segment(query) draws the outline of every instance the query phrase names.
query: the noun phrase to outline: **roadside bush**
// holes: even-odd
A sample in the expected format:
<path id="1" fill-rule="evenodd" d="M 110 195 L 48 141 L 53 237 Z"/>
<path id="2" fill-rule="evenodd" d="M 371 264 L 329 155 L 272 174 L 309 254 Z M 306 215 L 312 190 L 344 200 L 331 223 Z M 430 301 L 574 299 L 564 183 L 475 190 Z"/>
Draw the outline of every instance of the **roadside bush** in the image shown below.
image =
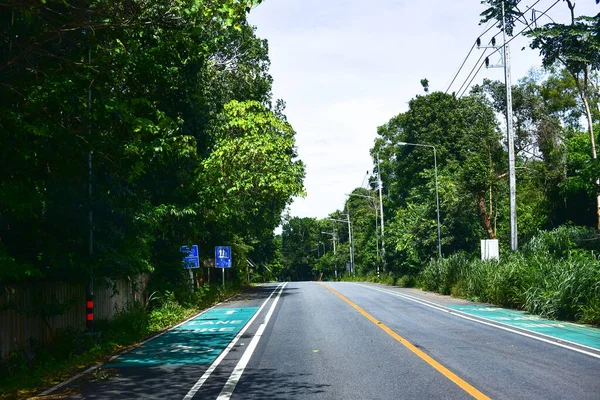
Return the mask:
<path id="1" fill-rule="evenodd" d="M 341 281 L 354 282 L 366 282 L 379 283 L 392 286 L 396 283 L 396 277 L 393 272 L 389 271 L 385 272 L 380 272 L 380 276 L 378 276 L 376 271 L 371 270 L 364 275 L 359 274 L 353 275 L 349 273 L 346 273 L 341 276 Z"/>
<path id="2" fill-rule="evenodd" d="M 393 286 L 395 283 L 395 277 L 391 272 L 387 274 L 382 274 L 379 279 L 379 283 L 386 285 Z"/>
<path id="3" fill-rule="evenodd" d="M 414 276 L 410 275 L 402 275 L 396 279 L 396 286 L 403 287 L 407 288 L 414 287 L 415 283 L 415 281 Z"/>
<path id="4" fill-rule="evenodd" d="M 527 243 L 523 247 L 521 251 L 528 253 L 546 252 L 557 258 L 568 257 L 570 251 L 574 249 L 579 249 L 600 252 L 600 236 L 592 229 L 587 227 L 573 226 L 565 225 L 550 231 L 541 231 Z"/>
<path id="5" fill-rule="evenodd" d="M 254 283 L 262 283 L 266 281 L 266 279 L 260 272 L 256 272 L 256 270 L 252 275 L 251 282 Z"/>
<path id="6" fill-rule="evenodd" d="M 457 284 L 460 279 L 465 275 L 465 269 L 469 267 L 471 261 L 465 253 L 457 253 L 445 258 L 439 258 L 431 259 L 427 266 L 423 269 L 418 278 L 419 286 L 426 290 L 435 291 L 444 294 L 450 294 L 453 286 Z"/>
<path id="7" fill-rule="evenodd" d="M 116 344 L 131 343 L 138 339 L 147 335 L 150 333 L 149 322 L 149 316 L 146 308 L 140 302 L 136 302 L 126 307 L 122 308 L 111 320 L 101 320 L 96 322 L 95 326 L 98 331 L 102 332 L 102 341 L 108 344 Z"/>
<path id="8" fill-rule="evenodd" d="M 432 259 L 418 276 L 418 283 L 423 289 L 522 310 L 554 319 L 573 320 L 584 323 L 600 325 L 600 263 L 597 250 L 600 242 L 595 232 L 587 228 L 569 226 L 546 232 L 541 232 L 522 248 L 521 252 L 504 254 L 500 261 L 483 261 L 460 254 L 455 254 L 443 259 Z"/>
<path id="9" fill-rule="evenodd" d="M 187 311 L 175 298 L 175 294 L 172 292 L 166 291 L 162 299 L 159 299 L 160 303 L 160 306 L 151 311 L 149 315 L 148 325 L 151 331 L 157 331 L 174 324 L 178 322 L 186 316 Z"/>

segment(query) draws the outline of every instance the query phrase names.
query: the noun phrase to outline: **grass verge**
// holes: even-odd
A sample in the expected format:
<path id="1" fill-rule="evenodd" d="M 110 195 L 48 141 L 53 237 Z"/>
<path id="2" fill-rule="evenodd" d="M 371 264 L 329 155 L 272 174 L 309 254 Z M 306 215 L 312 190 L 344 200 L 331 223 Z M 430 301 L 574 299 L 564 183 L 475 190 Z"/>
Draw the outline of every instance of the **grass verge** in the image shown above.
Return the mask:
<path id="1" fill-rule="evenodd" d="M 245 290 L 244 286 L 228 286 L 224 288 L 219 285 L 203 286 L 194 293 L 189 301 L 183 305 L 178 302 L 172 292 L 167 292 L 159 297 L 154 295 L 154 308 L 150 309 L 138 303 L 120 311 L 116 317 L 109 321 L 96 321 L 95 328 L 102 335 L 92 336 L 72 329 L 58 332 L 54 341 L 46 345 L 33 345 L 30 351 L 18 351 L 11 354 L 4 360 L 0 360 L 0 399 L 25 399 L 59 383 L 95 364 L 105 362 L 115 353 L 126 350 L 143 341 L 209 307 Z"/>

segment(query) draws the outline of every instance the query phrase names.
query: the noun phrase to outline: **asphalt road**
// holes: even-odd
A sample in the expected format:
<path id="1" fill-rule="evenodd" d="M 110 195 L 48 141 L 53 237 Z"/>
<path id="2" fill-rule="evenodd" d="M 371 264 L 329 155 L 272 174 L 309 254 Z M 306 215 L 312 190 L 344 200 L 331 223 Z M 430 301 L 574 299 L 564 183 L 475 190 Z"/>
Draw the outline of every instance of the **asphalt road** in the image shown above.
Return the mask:
<path id="1" fill-rule="evenodd" d="M 300 282 L 264 285 L 219 306 L 75 381 L 52 392 L 53 398 L 88 399 L 290 399 L 459 399 L 466 398 L 523 399 L 600 399 L 600 351 L 587 345 L 578 345 L 516 327 L 512 327 L 451 310 L 467 302 L 410 290 L 364 284 Z"/>

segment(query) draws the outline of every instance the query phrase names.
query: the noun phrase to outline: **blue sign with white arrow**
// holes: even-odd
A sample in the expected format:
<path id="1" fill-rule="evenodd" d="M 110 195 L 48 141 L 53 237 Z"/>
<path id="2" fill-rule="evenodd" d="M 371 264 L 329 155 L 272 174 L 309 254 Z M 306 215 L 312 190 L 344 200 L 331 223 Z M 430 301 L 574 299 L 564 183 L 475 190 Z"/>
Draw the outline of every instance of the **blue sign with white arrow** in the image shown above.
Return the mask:
<path id="1" fill-rule="evenodd" d="M 189 269 L 200 268 L 198 247 L 197 244 L 192 246 L 181 246 L 180 251 L 187 255 L 183 259 L 184 264 L 184 268 Z"/>
<path id="2" fill-rule="evenodd" d="M 215 249 L 215 263 L 217 268 L 229 268 L 232 266 L 231 247 L 229 246 L 217 246 Z"/>

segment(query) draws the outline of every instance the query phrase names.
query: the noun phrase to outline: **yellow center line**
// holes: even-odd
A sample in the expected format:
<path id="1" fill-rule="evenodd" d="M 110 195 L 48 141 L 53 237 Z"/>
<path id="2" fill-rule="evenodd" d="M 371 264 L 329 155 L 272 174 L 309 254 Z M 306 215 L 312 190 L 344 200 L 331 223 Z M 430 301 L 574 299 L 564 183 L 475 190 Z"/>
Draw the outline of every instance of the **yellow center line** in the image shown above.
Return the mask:
<path id="1" fill-rule="evenodd" d="M 451 381 L 478 400 L 491 399 L 485 395 L 452 372 L 427 354 L 399 335 L 380 321 L 375 318 L 349 299 L 329 286 L 319 283 L 322 286 L 328 289 L 350 305 L 372 322 L 407 348 Z"/>

